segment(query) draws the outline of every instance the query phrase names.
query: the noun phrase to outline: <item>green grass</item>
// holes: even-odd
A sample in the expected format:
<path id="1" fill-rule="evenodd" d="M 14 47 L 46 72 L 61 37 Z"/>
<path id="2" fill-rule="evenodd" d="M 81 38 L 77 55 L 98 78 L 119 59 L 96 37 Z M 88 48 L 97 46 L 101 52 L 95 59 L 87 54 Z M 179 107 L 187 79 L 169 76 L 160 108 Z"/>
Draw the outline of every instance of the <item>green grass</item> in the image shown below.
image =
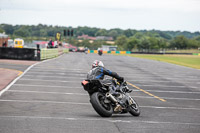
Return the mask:
<path id="1" fill-rule="evenodd" d="M 169 53 L 200 53 L 200 50 L 196 49 L 184 49 L 182 50 L 167 50 L 164 52 Z"/>
<path id="2" fill-rule="evenodd" d="M 194 55 L 155 55 L 139 54 L 127 54 L 127 56 L 142 58 L 154 60 L 165 62 L 166 62 L 170 63 L 184 66 L 193 68 L 200 69 L 200 56 Z"/>

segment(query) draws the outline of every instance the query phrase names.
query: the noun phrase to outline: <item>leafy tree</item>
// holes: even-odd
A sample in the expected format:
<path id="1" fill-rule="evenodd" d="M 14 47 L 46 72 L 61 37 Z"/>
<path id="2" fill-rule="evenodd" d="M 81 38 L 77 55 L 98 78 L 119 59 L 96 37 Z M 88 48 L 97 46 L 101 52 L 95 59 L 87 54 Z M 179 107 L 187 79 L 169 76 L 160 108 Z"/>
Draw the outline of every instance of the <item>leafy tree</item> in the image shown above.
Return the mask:
<path id="1" fill-rule="evenodd" d="M 108 36 L 113 37 L 115 40 L 117 38 L 118 34 L 117 30 L 112 30 L 108 32 Z"/>
<path id="2" fill-rule="evenodd" d="M 127 37 L 129 37 L 133 36 L 136 32 L 134 29 L 134 31 L 130 29 L 126 29 L 128 30 L 124 30 L 123 34 Z"/>
<path id="3" fill-rule="evenodd" d="M 117 38 L 115 42 L 115 43 L 118 47 L 119 50 L 125 50 L 125 49 L 124 45 L 125 47 L 127 42 L 127 37 L 123 35 L 118 37 Z"/>
<path id="4" fill-rule="evenodd" d="M 106 36 L 107 35 L 107 31 L 105 29 L 101 29 L 97 31 L 95 35 L 96 36 Z"/>
<path id="5" fill-rule="evenodd" d="M 14 27 L 12 25 L 6 24 L 2 24 L 1 27 L 6 33 L 7 34 L 13 34 L 14 30 Z"/>
<path id="6" fill-rule="evenodd" d="M 0 33 L 1 33 L 5 32 L 1 27 L 0 29 Z"/>
<path id="7" fill-rule="evenodd" d="M 138 32 L 133 36 L 138 39 L 141 39 L 145 36 L 140 32 Z"/>
<path id="8" fill-rule="evenodd" d="M 155 38 L 155 37 L 151 37 L 148 39 L 150 44 L 149 49 L 155 50 L 160 48 L 158 39 Z"/>
<path id="9" fill-rule="evenodd" d="M 200 46 L 200 41 L 198 41 L 194 39 L 190 39 L 189 41 L 188 39 L 188 44 L 187 48 L 199 48 Z"/>
<path id="10" fill-rule="evenodd" d="M 135 49 L 137 49 L 137 45 L 139 44 L 139 40 L 133 36 L 130 38 L 129 38 L 126 44 L 126 49 L 130 51 L 134 48 Z"/>
<path id="11" fill-rule="evenodd" d="M 150 46 L 150 42 L 147 37 L 146 37 L 142 39 L 138 46 L 138 49 L 141 50 L 147 49 L 149 52 Z"/>
<path id="12" fill-rule="evenodd" d="M 182 36 L 178 36 L 174 38 L 174 41 L 173 39 L 170 47 L 175 48 L 182 49 L 186 49 L 187 48 L 188 40 L 186 37 Z"/>
<path id="13" fill-rule="evenodd" d="M 23 37 L 27 37 L 30 36 L 30 32 L 29 31 L 26 27 L 27 26 L 22 26 L 22 27 L 15 31 L 14 34 L 14 35 Z"/>
<path id="14" fill-rule="evenodd" d="M 165 39 L 168 39 L 169 40 L 173 38 L 168 34 L 161 31 L 157 31 L 160 36 L 161 37 Z"/>

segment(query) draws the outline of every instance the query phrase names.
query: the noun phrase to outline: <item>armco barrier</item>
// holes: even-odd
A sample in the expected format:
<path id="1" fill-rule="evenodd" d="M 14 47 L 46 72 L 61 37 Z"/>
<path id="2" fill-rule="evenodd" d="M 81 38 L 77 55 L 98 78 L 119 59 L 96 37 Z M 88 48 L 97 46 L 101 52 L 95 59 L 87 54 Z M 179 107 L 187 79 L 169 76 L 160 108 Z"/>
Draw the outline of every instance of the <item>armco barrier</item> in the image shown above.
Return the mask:
<path id="1" fill-rule="evenodd" d="M 16 48 L 4 47 L 0 47 L 0 58 L 3 59 L 11 59 L 26 60 L 39 60 L 37 52 L 40 52 L 36 50 L 38 49 L 28 48 Z"/>
<path id="2" fill-rule="evenodd" d="M 131 52 L 129 51 L 103 51 L 103 54 L 131 54 Z M 88 50 L 88 53 L 98 53 L 98 51 L 96 50 Z"/>
<path id="3" fill-rule="evenodd" d="M 41 60 L 53 58 L 59 56 L 59 54 L 58 49 L 41 49 Z"/>
<path id="4" fill-rule="evenodd" d="M 50 58 L 54 58 L 64 53 L 68 53 L 69 51 L 69 49 L 63 48 L 65 49 L 61 48 L 52 49 L 48 49 L 44 48 L 46 49 L 41 49 L 41 60 L 50 59 Z"/>
<path id="5" fill-rule="evenodd" d="M 69 51 L 69 50 L 64 48 L 48 49 L 41 49 L 25 48 L 12 48 L 4 47 L 0 47 L 0 59 L 9 59 L 26 60 L 42 60 L 56 57 L 64 53 L 68 53 Z"/>

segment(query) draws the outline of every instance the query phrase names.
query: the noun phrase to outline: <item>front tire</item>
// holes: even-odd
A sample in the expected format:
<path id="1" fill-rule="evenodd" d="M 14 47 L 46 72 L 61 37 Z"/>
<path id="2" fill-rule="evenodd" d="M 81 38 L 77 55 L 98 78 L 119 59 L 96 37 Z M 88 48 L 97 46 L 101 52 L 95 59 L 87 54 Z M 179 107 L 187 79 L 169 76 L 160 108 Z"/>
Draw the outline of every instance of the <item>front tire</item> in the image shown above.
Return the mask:
<path id="1" fill-rule="evenodd" d="M 140 109 L 138 105 L 134 99 L 132 98 L 128 99 L 132 101 L 132 103 L 133 104 L 129 105 L 129 110 L 130 108 L 129 113 L 134 116 L 139 116 L 140 114 Z"/>
<path id="2" fill-rule="evenodd" d="M 106 103 L 104 102 L 105 96 L 105 95 L 99 92 L 96 92 L 92 94 L 90 98 L 90 101 L 93 107 L 98 114 L 103 117 L 108 117 L 112 116 L 113 110 L 113 108 L 111 104 L 110 103 Z"/>

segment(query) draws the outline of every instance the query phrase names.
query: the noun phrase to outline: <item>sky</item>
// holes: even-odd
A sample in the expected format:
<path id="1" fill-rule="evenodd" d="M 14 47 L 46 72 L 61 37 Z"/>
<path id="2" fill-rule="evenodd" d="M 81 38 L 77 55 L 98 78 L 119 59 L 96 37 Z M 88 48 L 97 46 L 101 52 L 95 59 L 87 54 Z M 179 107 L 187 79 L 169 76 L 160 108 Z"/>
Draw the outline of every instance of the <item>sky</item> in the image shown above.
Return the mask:
<path id="1" fill-rule="evenodd" d="M 109 29 L 118 28 L 125 29 L 148 30 L 153 30 L 151 29 L 166 31 L 168 30 L 173 31 L 188 31 L 193 32 L 200 31 L 200 0 L 0 0 L 0 24 L 5 23 L 14 25 L 18 24 L 31 25 L 43 24 L 57 26 L 73 26 L 71 27 L 85 26 L 101 28 Z"/>

